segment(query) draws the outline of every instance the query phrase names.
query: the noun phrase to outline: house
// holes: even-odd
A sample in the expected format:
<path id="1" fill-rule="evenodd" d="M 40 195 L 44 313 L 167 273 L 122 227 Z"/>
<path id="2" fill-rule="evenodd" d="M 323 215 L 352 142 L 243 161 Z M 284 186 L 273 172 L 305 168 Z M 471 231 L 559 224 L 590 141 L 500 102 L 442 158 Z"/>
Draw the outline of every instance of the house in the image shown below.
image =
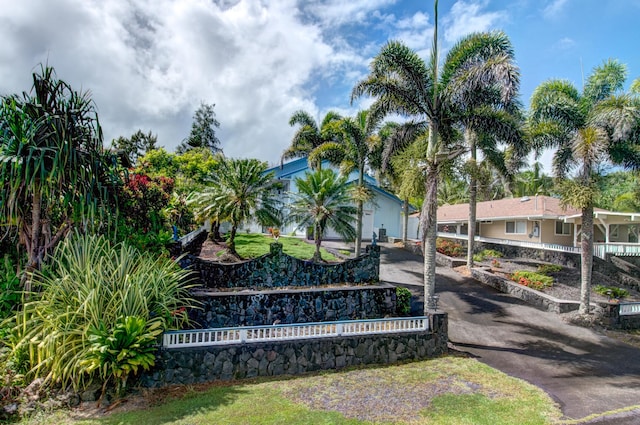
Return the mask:
<path id="1" fill-rule="evenodd" d="M 533 197 L 513 198 L 481 202 L 477 203 L 477 234 L 482 237 L 563 245 L 568 246 L 578 246 L 581 223 L 581 210 L 570 207 L 563 208 L 559 199 L 547 196 L 535 196 Z M 637 243 L 640 223 L 640 213 L 620 213 L 594 208 L 594 241 L 602 243 Z M 438 208 L 438 230 L 447 233 L 467 234 L 469 204 L 443 205 Z"/>
<path id="2" fill-rule="evenodd" d="M 504 240 L 521 241 L 577 247 L 580 243 L 581 211 L 572 207 L 562 208 L 559 199 L 547 196 L 535 196 L 531 197 L 514 198 L 477 202 L 477 223 L 476 234 L 481 237 Z M 594 242 L 606 244 L 638 244 L 640 230 L 640 213 L 631 213 L 615 212 L 594 208 Z M 441 205 L 437 212 L 438 232 L 459 235 L 468 235 L 469 204 Z M 412 225 L 415 229 L 415 219 Z"/>
<path id="3" fill-rule="evenodd" d="M 402 231 L 402 210 L 403 202 L 393 194 L 381 188 L 375 178 L 365 174 L 365 183 L 372 192 L 374 196 L 372 200 L 365 203 L 364 208 L 362 232 L 363 240 L 371 240 L 374 232 L 380 237 L 385 235 L 389 237 L 401 237 Z M 266 170 L 265 173 L 274 173 L 275 178 L 283 184 L 279 193 L 280 200 L 284 206 L 282 210 L 286 211 L 287 207 L 292 201 L 291 193 L 297 193 L 297 188 L 295 182 L 295 178 L 304 178 L 306 172 L 310 171 L 307 159 L 301 158 Z M 289 224 L 281 228 L 281 234 L 305 235 L 305 229 L 297 229 L 297 224 Z M 347 182 L 351 184 L 357 182 L 359 174 L 355 170 L 347 177 Z M 337 239 L 341 238 L 330 228 L 325 239 Z M 339 170 L 327 161 L 323 161 L 322 168 L 331 168 L 338 172 Z M 251 227 L 253 231 L 260 231 L 265 230 Z"/>

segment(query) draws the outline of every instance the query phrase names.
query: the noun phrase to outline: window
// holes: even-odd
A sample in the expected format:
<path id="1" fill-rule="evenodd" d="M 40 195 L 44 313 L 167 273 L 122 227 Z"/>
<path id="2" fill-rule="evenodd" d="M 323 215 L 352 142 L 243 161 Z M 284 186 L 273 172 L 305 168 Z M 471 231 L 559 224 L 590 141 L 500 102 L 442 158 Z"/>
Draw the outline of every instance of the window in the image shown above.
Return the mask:
<path id="1" fill-rule="evenodd" d="M 566 223 L 562 221 L 556 221 L 555 224 L 555 234 L 558 235 L 570 235 L 571 233 L 571 223 Z"/>
<path id="2" fill-rule="evenodd" d="M 506 226 L 505 233 L 508 234 L 526 234 L 526 221 L 506 221 Z"/>

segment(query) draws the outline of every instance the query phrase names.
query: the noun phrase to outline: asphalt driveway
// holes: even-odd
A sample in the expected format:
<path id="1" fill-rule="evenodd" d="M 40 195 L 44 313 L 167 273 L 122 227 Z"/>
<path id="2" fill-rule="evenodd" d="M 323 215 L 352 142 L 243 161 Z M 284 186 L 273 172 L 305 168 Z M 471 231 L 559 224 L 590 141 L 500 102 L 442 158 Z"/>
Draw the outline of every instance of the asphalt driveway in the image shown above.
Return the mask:
<path id="1" fill-rule="evenodd" d="M 635 410 L 594 420 L 588 423 L 607 424 L 640 424 L 640 349 L 602 335 L 593 330 L 568 324 L 558 315 L 538 310 L 507 294 L 502 293 L 447 268 L 437 267 L 436 291 L 440 297 L 439 308 L 449 313 L 449 338 L 453 348 L 467 353 L 485 363 L 508 374 L 525 380 L 543 389 L 557 401 L 566 417 L 578 419 L 635 405 Z M 422 258 L 392 245 L 383 245 L 381 252 L 381 280 L 408 287 L 421 298 L 413 307 L 421 311 L 422 277 Z"/>

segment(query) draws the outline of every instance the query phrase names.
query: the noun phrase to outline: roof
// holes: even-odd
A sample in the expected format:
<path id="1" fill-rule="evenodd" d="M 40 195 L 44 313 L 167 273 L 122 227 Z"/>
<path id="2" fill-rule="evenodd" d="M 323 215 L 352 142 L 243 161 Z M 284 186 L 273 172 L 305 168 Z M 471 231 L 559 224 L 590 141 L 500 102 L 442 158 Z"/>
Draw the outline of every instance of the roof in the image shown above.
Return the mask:
<path id="1" fill-rule="evenodd" d="M 581 214 L 581 210 L 570 207 L 563 209 L 559 199 L 547 196 L 533 196 L 535 197 L 513 198 L 508 198 L 497 200 L 478 202 L 476 211 L 477 221 L 510 219 L 514 218 L 537 219 L 556 219 L 579 215 Z M 467 221 L 469 216 L 469 203 L 464 204 L 446 205 L 438 207 L 437 214 L 437 222 L 442 223 Z M 607 212 L 606 210 L 595 208 L 594 211 L 599 212 Z"/>

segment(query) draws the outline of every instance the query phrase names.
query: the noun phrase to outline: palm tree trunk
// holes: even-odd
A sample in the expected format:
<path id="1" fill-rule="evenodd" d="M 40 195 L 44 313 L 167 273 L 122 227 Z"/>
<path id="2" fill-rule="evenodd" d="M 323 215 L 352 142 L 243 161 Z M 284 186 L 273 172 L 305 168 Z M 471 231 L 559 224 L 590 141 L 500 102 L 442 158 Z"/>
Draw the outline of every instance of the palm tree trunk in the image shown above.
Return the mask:
<path id="1" fill-rule="evenodd" d="M 408 199 L 404 199 L 403 202 L 403 223 L 402 240 L 403 244 L 407 244 L 408 234 L 408 218 L 409 204 Z"/>
<path id="2" fill-rule="evenodd" d="M 475 139 L 475 135 L 471 129 L 465 129 L 465 137 L 467 140 L 467 146 L 470 146 L 471 155 L 470 172 L 469 199 L 468 239 L 467 248 L 467 267 L 470 271 L 474 264 L 473 256 L 474 252 L 476 219 L 477 195 L 477 167 L 476 156 L 477 158 Z"/>
<path id="3" fill-rule="evenodd" d="M 356 257 L 360 255 L 361 248 L 362 242 L 362 232 L 363 210 L 363 200 L 358 198 L 357 205 L 356 230 L 355 253 Z M 358 185 L 361 189 L 364 185 L 364 168 L 362 165 L 359 170 Z"/>
<path id="4" fill-rule="evenodd" d="M 315 251 L 313 257 L 313 261 L 316 262 L 320 262 L 322 261 L 320 249 L 322 240 L 322 237 L 321 232 L 318 225 L 314 225 L 314 233 Z"/>
<path id="5" fill-rule="evenodd" d="M 238 255 L 235 249 L 235 238 L 237 230 L 237 226 L 234 224 L 231 229 L 229 240 L 227 247 L 229 252 L 234 255 Z"/>
<path id="6" fill-rule="evenodd" d="M 437 219 L 437 196 L 438 174 L 438 168 L 436 163 L 430 161 L 427 165 L 427 174 L 425 184 L 425 188 L 426 196 L 422 207 L 421 218 L 421 226 L 423 230 L 424 273 L 424 313 L 427 314 L 428 310 L 435 308 L 434 295 L 435 295 L 436 255 Z"/>
<path id="7" fill-rule="evenodd" d="M 581 282 L 580 301 L 579 314 L 588 314 L 590 309 L 590 295 L 592 276 L 593 252 L 593 205 L 591 202 L 587 207 L 582 210 L 581 246 Z"/>

